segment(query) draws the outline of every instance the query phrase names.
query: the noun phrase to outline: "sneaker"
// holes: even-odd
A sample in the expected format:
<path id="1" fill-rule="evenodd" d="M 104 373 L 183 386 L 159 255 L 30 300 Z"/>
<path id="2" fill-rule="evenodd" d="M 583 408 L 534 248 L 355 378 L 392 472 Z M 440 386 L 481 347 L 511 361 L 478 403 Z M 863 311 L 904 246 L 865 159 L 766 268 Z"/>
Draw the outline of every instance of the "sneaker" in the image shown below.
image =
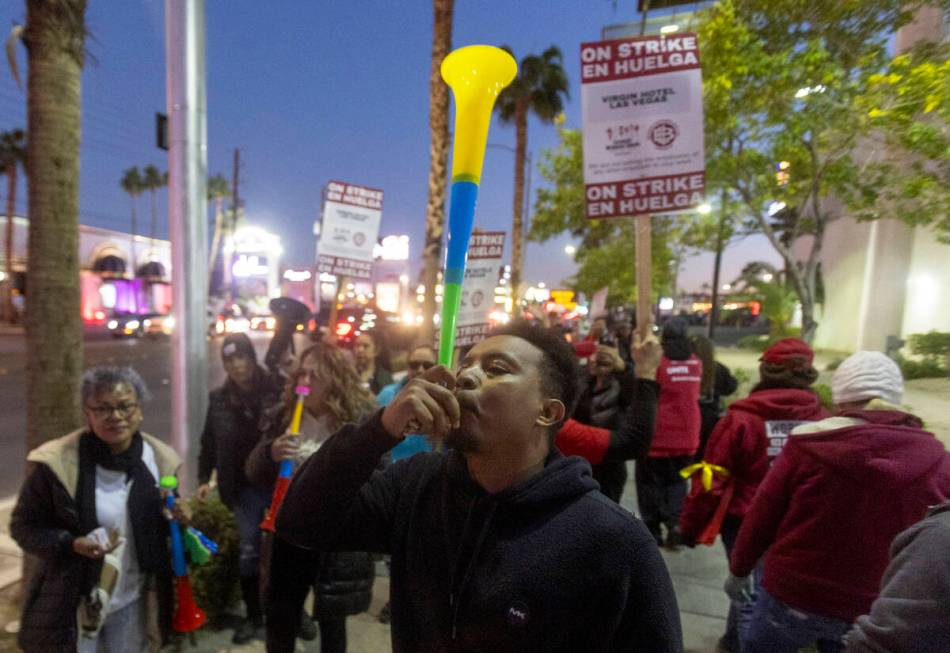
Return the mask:
<path id="1" fill-rule="evenodd" d="M 235 631 L 231 642 L 237 645 L 246 644 L 259 635 L 259 630 L 262 626 L 262 622 L 251 619 L 244 619 Z"/>
<path id="2" fill-rule="evenodd" d="M 389 624 L 391 620 L 391 611 L 390 604 L 388 601 L 383 608 L 382 608 L 378 617 L 378 621 L 383 624 Z"/>
<path id="3" fill-rule="evenodd" d="M 316 639 L 317 635 L 317 627 L 310 615 L 305 612 L 302 615 L 300 626 L 298 633 L 299 638 L 305 641 L 312 641 Z"/>

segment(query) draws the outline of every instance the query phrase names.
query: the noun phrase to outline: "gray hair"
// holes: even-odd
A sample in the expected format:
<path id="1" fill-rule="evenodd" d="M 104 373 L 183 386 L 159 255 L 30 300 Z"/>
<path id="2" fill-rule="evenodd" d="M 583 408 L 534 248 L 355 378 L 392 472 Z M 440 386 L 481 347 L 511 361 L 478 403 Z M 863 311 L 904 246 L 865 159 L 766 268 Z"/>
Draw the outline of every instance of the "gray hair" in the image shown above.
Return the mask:
<path id="1" fill-rule="evenodd" d="M 98 366 L 86 370 L 82 375 L 81 384 L 81 401 L 85 406 L 89 399 L 101 393 L 110 391 L 117 385 L 124 384 L 133 390 L 139 402 L 148 400 L 151 396 L 143 379 L 132 367 Z"/>

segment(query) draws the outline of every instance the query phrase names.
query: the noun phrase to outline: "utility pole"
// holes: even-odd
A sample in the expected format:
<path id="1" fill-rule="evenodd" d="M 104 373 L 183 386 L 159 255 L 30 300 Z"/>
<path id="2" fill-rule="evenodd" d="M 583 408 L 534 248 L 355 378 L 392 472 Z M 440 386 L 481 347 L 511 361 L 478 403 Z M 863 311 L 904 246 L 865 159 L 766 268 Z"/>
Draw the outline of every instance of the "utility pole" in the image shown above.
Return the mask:
<path id="1" fill-rule="evenodd" d="M 228 228 L 232 248 L 234 244 L 233 237 L 236 231 L 239 201 L 240 149 L 235 147 L 233 161 L 232 188 L 232 195 L 231 218 Z M 233 248 L 230 255 L 223 260 L 223 282 L 226 289 L 229 304 L 232 303 L 237 295 L 232 272 L 234 261 L 234 252 Z"/>
<path id="2" fill-rule="evenodd" d="M 172 444 L 187 465 L 190 441 L 199 437 L 204 420 L 207 397 L 207 152 L 205 54 L 205 0 L 166 0 L 167 111 L 169 122 L 169 219 L 173 269 L 173 310 L 175 328 L 172 339 Z"/>

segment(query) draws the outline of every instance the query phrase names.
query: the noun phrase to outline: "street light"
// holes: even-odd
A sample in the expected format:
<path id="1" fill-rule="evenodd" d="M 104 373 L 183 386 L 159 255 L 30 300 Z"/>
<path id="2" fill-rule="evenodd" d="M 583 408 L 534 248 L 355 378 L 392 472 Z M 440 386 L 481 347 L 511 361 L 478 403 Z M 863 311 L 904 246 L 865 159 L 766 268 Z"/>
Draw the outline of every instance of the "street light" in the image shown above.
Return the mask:
<path id="1" fill-rule="evenodd" d="M 575 255 L 577 250 L 576 246 L 569 244 L 564 247 L 564 249 L 565 253 L 571 256 Z"/>
<path id="2" fill-rule="evenodd" d="M 712 206 L 707 202 L 705 202 L 697 206 L 696 210 L 700 215 L 706 215 L 710 214 L 712 210 Z"/>

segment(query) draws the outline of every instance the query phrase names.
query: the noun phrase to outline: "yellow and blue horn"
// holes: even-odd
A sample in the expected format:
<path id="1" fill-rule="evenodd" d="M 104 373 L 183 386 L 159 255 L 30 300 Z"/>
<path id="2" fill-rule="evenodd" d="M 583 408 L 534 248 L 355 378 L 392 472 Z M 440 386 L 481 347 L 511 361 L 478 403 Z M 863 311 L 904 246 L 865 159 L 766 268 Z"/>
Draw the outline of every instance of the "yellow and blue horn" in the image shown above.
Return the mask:
<path id="1" fill-rule="evenodd" d="M 473 226 L 475 209 L 492 111 L 498 95 L 517 75 L 517 64 L 511 55 L 502 49 L 490 46 L 477 45 L 460 48 L 450 53 L 442 62 L 440 74 L 453 91 L 456 105 L 452 170 L 452 182 L 446 257 L 443 279 L 444 286 L 440 328 L 439 363 L 451 367 L 455 343 L 456 323 L 460 302 L 469 241 Z"/>

